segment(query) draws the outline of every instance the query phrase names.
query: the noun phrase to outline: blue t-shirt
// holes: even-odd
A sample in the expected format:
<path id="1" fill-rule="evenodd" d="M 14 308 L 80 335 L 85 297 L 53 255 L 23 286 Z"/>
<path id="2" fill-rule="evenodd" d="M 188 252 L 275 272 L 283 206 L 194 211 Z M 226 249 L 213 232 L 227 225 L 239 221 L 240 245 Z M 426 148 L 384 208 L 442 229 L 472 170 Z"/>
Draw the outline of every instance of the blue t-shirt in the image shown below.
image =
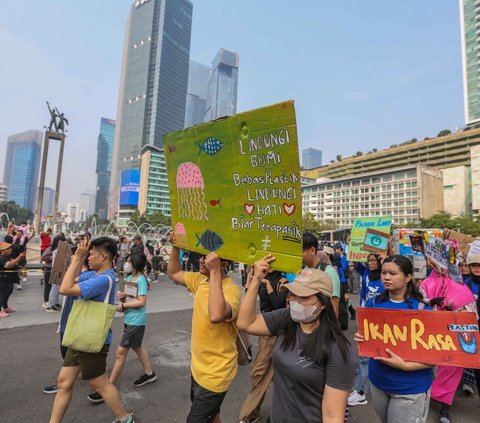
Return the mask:
<path id="1" fill-rule="evenodd" d="M 109 304 L 114 305 L 115 293 L 116 286 L 115 279 L 115 275 L 113 269 L 110 269 L 98 275 L 95 271 L 90 271 L 82 273 L 78 283 L 81 293 L 80 299 L 89 299 L 94 301 L 103 302 L 108 292 L 110 279 L 112 283 L 110 295 L 108 300 Z M 110 329 L 105 342 L 106 345 L 110 345 L 112 337 L 112 331 Z"/>
<path id="2" fill-rule="evenodd" d="M 124 313 L 124 324 L 132 326 L 145 326 L 147 320 L 146 305 L 142 307 L 137 309 L 126 309 Z M 134 282 L 136 282 L 138 291 L 137 296 L 146 296 L 148 289 L 148 284 L 146 278 L 142 273 Z M 127 282 L 131 282 L 132 277 L 131 275 L 125 279 Z"/>
<path id="3" fill-rule="evenodd" d="M 411 371 L 405 371 L 391 367 L 377 360 L 371 358 L 369 361 L 369 376 L 370 382 L 379 389 L 389 393 L 409 395 L 422 393 L 428 391 L 432 385 L 433 379 L 433 372 L 431 368 L 427 369 Z M 415 310 L 419 309 L 419 301 L 412 298 L 406 301 L 396 302 L 390 300 L 380 303 L 376 303 L 373 298 L 367 302 L 366 307 L 389 309 L 407 310 L 411 309 Z M 431 310 L 431 307 L 424 305 L 423 310 Z"/>
<path id="4" fill-rule="evenodd" d="M 382 293 L 385 289 L 380 278 L 375 281 L 370 281 L 370 270 L 367 268 L 362 275 L 362 287 L 360 291 L 360 307 L 364 307 L 370 299 L 375 298 L 377 295 Z"/>
<path id="5" fill-rule="evenodd" d="M 464 282 L 470 289 L 474 295 L 476 299 L 478 299 L 480 291 L 480 284 L 474 283 L 471 277 L 467 277 Z M 480 314 L 480 309 L 479 312 Z"/>

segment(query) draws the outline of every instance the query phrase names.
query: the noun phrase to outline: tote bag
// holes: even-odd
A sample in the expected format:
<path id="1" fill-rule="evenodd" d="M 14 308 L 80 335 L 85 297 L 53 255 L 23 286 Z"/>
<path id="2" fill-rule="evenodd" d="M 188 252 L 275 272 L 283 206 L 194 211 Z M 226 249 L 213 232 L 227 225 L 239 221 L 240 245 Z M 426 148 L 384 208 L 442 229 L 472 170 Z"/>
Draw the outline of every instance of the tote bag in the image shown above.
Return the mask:
<path id="1" fill-rule="evenodd" d="M 74 301 L 72 309 L 69 315 L 63 339 L 62 345 L 79 351 L 91 353 L 96 353 L 100 351 L 104 344 L 111 326 L 115 312 L 115 306 L 109 304 L 109 299 L 112 287 L 112 280 L 110 276 L 106 275 L 109 280 L 109 288 L 106 296 L 104 302 L 100 302 L 91 300 L 84 300 L 78 299 Z"/>

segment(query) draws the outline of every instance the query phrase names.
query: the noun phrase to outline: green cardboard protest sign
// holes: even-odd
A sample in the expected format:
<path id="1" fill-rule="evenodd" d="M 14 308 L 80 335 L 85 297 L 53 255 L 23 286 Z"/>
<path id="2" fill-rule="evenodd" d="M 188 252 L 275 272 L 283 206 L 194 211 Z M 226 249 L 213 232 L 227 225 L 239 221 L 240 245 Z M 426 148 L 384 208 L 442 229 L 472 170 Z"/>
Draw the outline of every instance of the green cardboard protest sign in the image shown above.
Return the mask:
<path id="1" fill-rule="evenodd" d="M 355 219 L 352 228 L 351 237 L 348 248 L 348 261 L 357 262 L 365 262 L 368 256 L 371 252 L 364 250 L 364 245 L 368 245 L 370 248 L 366 247 L 371 251 L 374 251 L 376 245 L 378 253 L 381 250 L 386 250 L 389 242 L 385 243 L 385 237 L 378 236 L 376 232 L 380 232 L 389 235 L 392 222 L 391 216 L 378 216 L 376 217 L 365 217 Z"/>
<path id="2" fill-rule="evenodd" d="M 223 258 L 250 264 L 270 253 L 277 258 L 272 267 L 278 270 L 295 273 L 301 271 L 302 257 L 302 232 L 301 187 L 296 120 L 293 100 L 205 123 L 186 129 L 170 133 L 164 137 L 173 227 L 177 246 L 200 253 L 214 252 Z"/>

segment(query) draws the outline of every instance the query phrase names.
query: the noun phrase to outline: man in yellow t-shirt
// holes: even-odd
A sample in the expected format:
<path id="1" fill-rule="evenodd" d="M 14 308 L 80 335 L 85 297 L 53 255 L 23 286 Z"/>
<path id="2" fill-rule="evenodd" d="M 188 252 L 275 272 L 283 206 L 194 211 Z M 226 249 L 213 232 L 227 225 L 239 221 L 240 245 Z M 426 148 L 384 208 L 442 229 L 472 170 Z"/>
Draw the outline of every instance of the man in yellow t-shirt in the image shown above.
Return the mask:
<path id="1" fill-rule="evenodd" d="M 240 304 L 241 290 L 232 279 L 227 276 L 226 271 L 230 264 L 228 260 L 223 260 L 213 253 L 201 257 L 199 263 L 199 272 L 188 272 L 182 271 L 179 255 L 179 248 L 175 246 L 175 241 L 172 236 L 172 249 L 168 265 L 168 275 L 174 282 L 185 286 L 195 296 L 193 308 L 191 344 L 191 397 L 192 405 L 186 423 L 221 423 L 220 416 L 220 407 L 237 370 L 237 352 L 236 341 L 237 335 L 232 321 L 236 319 Z"/>

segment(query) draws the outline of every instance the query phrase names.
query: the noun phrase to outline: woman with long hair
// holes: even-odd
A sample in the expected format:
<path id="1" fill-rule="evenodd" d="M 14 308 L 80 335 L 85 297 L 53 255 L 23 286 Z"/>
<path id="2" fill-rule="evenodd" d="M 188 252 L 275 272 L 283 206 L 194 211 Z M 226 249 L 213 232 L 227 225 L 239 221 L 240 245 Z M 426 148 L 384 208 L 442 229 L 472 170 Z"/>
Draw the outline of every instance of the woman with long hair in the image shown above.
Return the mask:
<path id="1" fill-rule="evenodd" d="M 389 358 L 370 358 L 369 363 L 369 377 L 371 384 L 371 391 L 374 408 L 382 423 L 426 422 L 433 376 L 432 366 L 427 364 L 414 362 L 407 362 L 390 350 L 386 349 Z M 432 309 L 425 305 L 422 294 L 416 290 L 413 279 L 413 265 L 409 259 L 400 255 L 394 255 L 385 259 L 382 264 L 381 279 L 385 291 L 367 302 L 366 307 L 401 310 L 413 310 Z M 358 342 L 364 342 L 364 338 L 357 332 L 354 339 Z"/>
<path id="2" fill-rule="evenodd" d="M 284 285 L 289 291 L 289 307 L 261 314 L 256 314 L 256 294 L 261 283 L 269 270 L 274 257 L 269 255 L 256 262 L 250 287 L 240 308 L 237 324 L 239 328 L 253 335 L 262 336 L 278 336 L 272 355 L 275 382 L 271 412 L 269 418 L 270 423 L 304 422 L 317 423 L 324 421 L 343 423 L 346 409 L 348 394 L 353 384 L 355 364 L 354 357 L 349 343 L 341 331 L 331 302 L 332 292 L 332 282 L 326 273 L 320 270 L 308 268 L 295 277 L 294 282 Z"/>

